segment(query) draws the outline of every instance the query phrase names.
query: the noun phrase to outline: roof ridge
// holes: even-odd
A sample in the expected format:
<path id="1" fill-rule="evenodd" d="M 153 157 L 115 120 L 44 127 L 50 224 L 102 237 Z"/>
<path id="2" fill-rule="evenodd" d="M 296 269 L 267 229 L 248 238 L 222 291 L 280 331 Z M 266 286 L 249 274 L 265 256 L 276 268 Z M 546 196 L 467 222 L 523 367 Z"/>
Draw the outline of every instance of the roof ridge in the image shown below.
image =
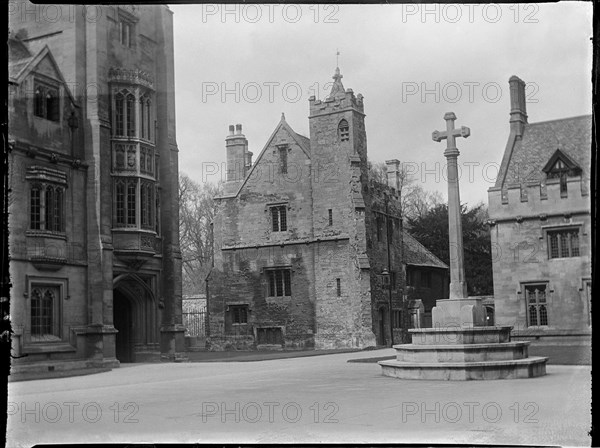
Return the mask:
<path id="1" fill-rule="evenodd" d="M 547 120 L 539 122 L 529 123 L 526 124 L 526 126 L 532 126 L 542 124 L 546 124 L 550 123 L 576 119 L 587 118 L 587 117 L 592 118 L 592 114 L 584 114 L 586 115 L 581 115 L 570 117 L 555 119 Z"/>

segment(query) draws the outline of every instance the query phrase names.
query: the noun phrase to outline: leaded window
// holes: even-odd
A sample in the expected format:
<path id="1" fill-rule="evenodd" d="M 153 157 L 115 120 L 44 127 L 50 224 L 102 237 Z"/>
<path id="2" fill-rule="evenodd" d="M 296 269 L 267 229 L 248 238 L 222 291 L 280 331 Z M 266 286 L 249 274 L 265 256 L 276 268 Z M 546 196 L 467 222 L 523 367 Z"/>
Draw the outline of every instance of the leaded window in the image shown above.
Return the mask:
<path id="1" fill-rule="evenodd" d="M 286 206 L 275 206 L 271 207 L 272 229 L 273 232 L 286 231 L 287 229 L 287 211 Z"/>
<path id="2" fill-rule="evenodd" d="M 59 287 L 55 286 L 33 286 L 31 293 L 30 324 L 32 341 L 40 342 L 46 340 L 53 340 L 60 336 L 57 308 L 59 305 Z"/>
<path id="3" fill-rule="evenodd" d="M 53 232 L 65 232 L 64 202 L 64 188 L 54 185 L 45 185 L 35 184 L 31 186 L 30 195 L 30 229 L 35 230 L 45 230 Z"/>
<path id="4" fill-rule="evenodd" d="M 580 256 L 579 237 L 579 230 L 575 227 L 570 229 L 554 230 L 547 232 L 548 246 L 548 255 L 549 259 L 558 258 L 576 257 Z"/>
<path id="5" fill-rule="evenodd" d="M 548 311 L 547 309 L 546 284 L 529 284 L 524 286 L 527 311 L 527 320 L 528 326 L 543 326 L 548 325 Z"/>
<path id="6" fill-rule="evenodd" d="M 231 314 L 232 324 L 248 324 L 248 305 L 229 305 L 229 311 Z"/>
<path id="7" fill-rule="evenodd" d="M 291 296 L 291 269 L 273 269 L 267 271 L 268 281 L 268 296 L 273 297 Z"/>

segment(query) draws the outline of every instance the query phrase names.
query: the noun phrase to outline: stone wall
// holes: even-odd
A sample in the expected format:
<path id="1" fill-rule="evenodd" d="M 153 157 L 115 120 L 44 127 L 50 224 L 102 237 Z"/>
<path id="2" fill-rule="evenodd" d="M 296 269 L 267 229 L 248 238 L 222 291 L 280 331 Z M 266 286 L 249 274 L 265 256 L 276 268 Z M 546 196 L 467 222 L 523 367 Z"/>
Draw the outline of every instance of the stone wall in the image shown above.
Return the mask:
<path id="1" fill-rule="evenodd" d="M 539 337 L 546 339 L 558 336 L 575 339 L 580 335 L 590 333 L 590 323 L 591 290 L 587 289 L 586 281 L 591 281 L 591 220 L 589 212 L 589 196 L 580 178 L 569 178 L 566 197 L 560 193 L 560 185 L 550 179 L 545 187 L 535 184 L 510 188 L 504 193 L 498 188 L 490 188 L 489 195 L 494 288 L 495 316 L 496 325 L 514 325 L 513 335 L 518 338 L 521 334 L 524 338 Z M 524 285 L 528 283 L 546 284 L 548 308 L 548 326 L 528 327 Z M 579 229 L 580 256 L 567 258 L 549 258 L 547 231 L 572 227 Z"/>

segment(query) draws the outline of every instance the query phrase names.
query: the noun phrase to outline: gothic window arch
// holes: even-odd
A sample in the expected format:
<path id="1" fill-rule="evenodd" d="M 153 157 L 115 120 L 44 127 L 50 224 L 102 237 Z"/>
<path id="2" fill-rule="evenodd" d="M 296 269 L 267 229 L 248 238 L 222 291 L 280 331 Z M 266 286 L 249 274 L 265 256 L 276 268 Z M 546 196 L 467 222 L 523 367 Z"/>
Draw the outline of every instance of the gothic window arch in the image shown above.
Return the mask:
<path id="1" fill-rule="evenodd" d="M 152 120 L 151 113 L 151 100 L 149 94 L 144 94 L 140 99 L 139 105 L 140 115 L 140 122 L 141 138 L 151 141 L 152 137 L 152 128 L 151 124 Z"/>
<path id="2" fill-rule="evenodd" d="M 126 137 L 136 137 L 137 133 L 136 128 L 136 95 L 127 89 L 123 89 L 115 94 L 114 101 L 114 122 L 113 131 L 115 136 Z"/>
<path id="3" fill-rule="evenodd" d="M 51 86 L 35 80 L 34 87 L 34 115 L 51 121 L 60 121 L 60 105 L 59 90 L 57 86 Z"/>
<path id="4" fill-rule="evenodd" d="M 340 142 L 350 141 L 349 140 L 349 125 L 347 121 L 348 120 L 343 119 L 339 122 L 338 127 L 338 138 Z"/>

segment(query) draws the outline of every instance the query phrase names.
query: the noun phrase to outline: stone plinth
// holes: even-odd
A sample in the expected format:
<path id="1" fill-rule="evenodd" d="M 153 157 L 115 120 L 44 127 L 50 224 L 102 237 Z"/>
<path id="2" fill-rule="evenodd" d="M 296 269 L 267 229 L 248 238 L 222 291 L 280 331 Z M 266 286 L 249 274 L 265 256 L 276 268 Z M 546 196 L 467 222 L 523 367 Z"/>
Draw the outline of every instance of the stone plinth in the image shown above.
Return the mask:
<path id="1" fill-rule="evenodd" d="M 486 312 L 485 308 L 482 304 L 482 299 L 478 298 L 464 298 L 454 299 L 449 299 L 436 300 L 436 306 L 432 308 L 432 324 L 434 328 L 459 325 L 465 327 L 486 326 Z"/>
<path id="2" fill-rule="evenodd" d="M 548 357 L 528 357 L 529 341 L 510 342 L 511 327 L 506 326 L 474 327 L 453 327 L 418 329 L 409 330 L 413 343 L 393 346 L 396 351 L 396 360 L 380 361 L 383 375 L 403 379 L 452 380 L 477 380 L 500 379 L 529 378 L 545 375 L 545 368 Z"/>

